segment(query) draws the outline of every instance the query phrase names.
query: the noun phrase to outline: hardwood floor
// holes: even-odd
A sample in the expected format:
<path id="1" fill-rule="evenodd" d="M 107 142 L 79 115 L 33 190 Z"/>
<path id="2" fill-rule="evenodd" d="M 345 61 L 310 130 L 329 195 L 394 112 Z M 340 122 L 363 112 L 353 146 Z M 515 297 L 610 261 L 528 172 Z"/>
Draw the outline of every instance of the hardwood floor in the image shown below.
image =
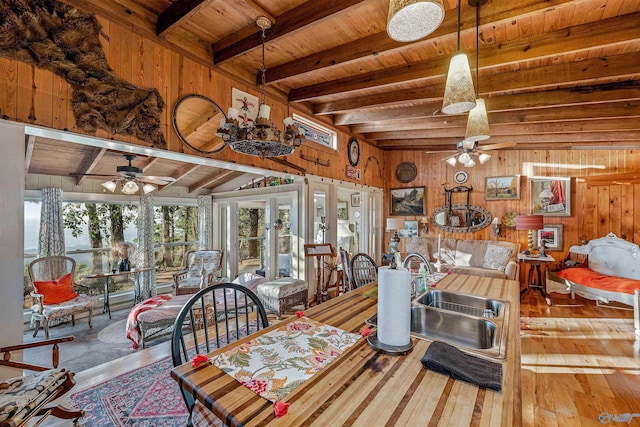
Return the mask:
<path id="1" fill-rule="evenodd" d="M 572 301 L 562 296 L 553 294 L 553 306 L 547 306 L 539 292 L 528 292 L 523 298 L 521 305 L 521 329 L 523 420 L 523 426 L 603 426 L 598 417 L 605 413 L 615 416 L 640 413 L 640 340 L 634 337 L 632 312 L 598 307 L 591 301 L 580 300 Z M 75 391 L 85 388 L 139 366 L 143 366 L 168 354 L 170 345 L 166 342 L 110 363 L 77 373 Z M 67 426 L 71 423 L 57 423 L 53 421 L 46 425 L 57 426 Z M 640 425 L 640 417 L 631 419 L 630 425 Z M 610 419 L 612 425 L 620 424 Z"/>

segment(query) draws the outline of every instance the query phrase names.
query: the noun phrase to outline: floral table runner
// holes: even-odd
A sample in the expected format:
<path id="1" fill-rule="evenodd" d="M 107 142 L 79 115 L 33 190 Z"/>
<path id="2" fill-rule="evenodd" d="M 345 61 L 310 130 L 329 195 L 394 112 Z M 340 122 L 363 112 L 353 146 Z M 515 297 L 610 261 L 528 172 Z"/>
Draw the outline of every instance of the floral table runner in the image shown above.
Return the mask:
<path id="1" fill-rule="evenodd" d="M 279 401 L 313 375 L 321 370 L 354 344 L 361 338 L 361 334 L 355 334 L 303 317 L 280 327 L 255 339 L 244 343 L 210 359 L 213 364 L 259 395 L 271 401 Z"/>

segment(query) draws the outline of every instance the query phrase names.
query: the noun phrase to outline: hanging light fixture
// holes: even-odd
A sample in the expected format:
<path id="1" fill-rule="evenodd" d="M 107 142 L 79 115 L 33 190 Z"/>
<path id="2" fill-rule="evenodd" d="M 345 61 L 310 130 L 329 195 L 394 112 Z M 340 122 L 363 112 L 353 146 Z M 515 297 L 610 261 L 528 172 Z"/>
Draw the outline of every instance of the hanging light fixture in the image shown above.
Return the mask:
<path id="1" fill-rule="evenodd" d="M 442 0 L 390 0 L 387 27 L 387 32 L 389 37 L 398 42 L 410 42 L 418 40 L 425 37 L 430 34 L 438 28 L 444 19 L 444 8 Z"/>
<path id="2" fill-rule="evenodd" d="M 260 101 L 257 117 L 253 123 L 245 127 L 240 126 L 238 118 L 238 110 L 234 108 L 229 108 L 227 118 L 222 120 L 216 134 L 234 151 L 263 158 L 270 157 L 286 156 L 291 154 L 304 142 L 305 138 L 303 133 L 290 116 L 284 120 L 285 132 L 281 132 L 270 119 L 270 108 L 265 101 L 265 76 L 266 72 L 265 59 L 265 33 L 271 26 L 271 22 L 265 17 L 258 17 L 257 24 L 261 29 L 262 45 L 262 64 L 261 68 Z"/>
<path id="3" fill-rule="evenodd" d="M 484 100 L 478 98 L 479 90 L 479 32 L 480 6 L 488 0 L 469 0 L 469 5 L 476 8 L 476 105 L 469 113 L 466 131 L 465 135 L 465 139 L 471 141 L 482 141 L 490 138 L 489 131 L 489 125 L 486 108 Z"/>
<path id="4" fill-rule="evenodd" d="M 464 53 L 460 51 L 460 33 L 461 7 L 460 0 L 458 0 L 458 15 L 457 38 L 457 53 L 453 56 L 451 60 L 447 77 L 443 102 L 442 112 L 446 114 L 461 114 L 469 111 L 476 106 L 475 95 L 468 58 Z"/>

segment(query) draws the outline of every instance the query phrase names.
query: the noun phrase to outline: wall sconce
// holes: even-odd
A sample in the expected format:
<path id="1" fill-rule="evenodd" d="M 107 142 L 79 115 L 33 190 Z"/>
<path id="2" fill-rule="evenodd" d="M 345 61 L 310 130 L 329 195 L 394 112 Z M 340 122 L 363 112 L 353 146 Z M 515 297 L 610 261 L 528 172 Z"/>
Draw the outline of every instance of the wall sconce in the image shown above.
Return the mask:
<path id="1" fill-rule="evenodd" d="M 422 217 L 421 222 L 420 220 L 422 227 L 422 231 L 423 235 L 426 235 L 428 231 L 428 218 L 426 217 Z"/>
<path id="2" fill-rule="evenodd" d="M 499 217 L 494 217 L 492 222 L 493 228 L 493 232 L 495 237 L 499 237 L 500 235 L 502 226 L 501 221 Z"/>

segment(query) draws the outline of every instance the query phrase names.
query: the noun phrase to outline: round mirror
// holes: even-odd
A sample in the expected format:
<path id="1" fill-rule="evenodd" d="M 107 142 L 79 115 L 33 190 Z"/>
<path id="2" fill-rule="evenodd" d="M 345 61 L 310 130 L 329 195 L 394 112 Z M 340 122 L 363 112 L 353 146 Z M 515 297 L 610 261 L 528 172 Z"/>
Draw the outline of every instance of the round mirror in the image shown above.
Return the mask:
<path id="1" fill-rule="evenodd" d="M 218 152 L 225 148 L 225 144 L 220 136 L 216 136 L 216 131 L 220 125 L 221 119 L 226 118 L 221 108 L 212 100 L 204 96 L 192 94 L 183 97 L 174 105 L 172 116 L 172 120 L 174 129 L 177 135 L 184 145 L 197 152 L 203 154 L 213 154 Z"/>
<path id="2" fill-rule="evenodd" d="M 431 216 L 431 222 L 437 228 L 447 232 L 456 232 L 460 233 L 480 231 L 490 225 L 492 218 L 489 211 L 479 206 L 462 204 L 453 204 L 450 210 L 447 206 L 437 209 Z"/>

